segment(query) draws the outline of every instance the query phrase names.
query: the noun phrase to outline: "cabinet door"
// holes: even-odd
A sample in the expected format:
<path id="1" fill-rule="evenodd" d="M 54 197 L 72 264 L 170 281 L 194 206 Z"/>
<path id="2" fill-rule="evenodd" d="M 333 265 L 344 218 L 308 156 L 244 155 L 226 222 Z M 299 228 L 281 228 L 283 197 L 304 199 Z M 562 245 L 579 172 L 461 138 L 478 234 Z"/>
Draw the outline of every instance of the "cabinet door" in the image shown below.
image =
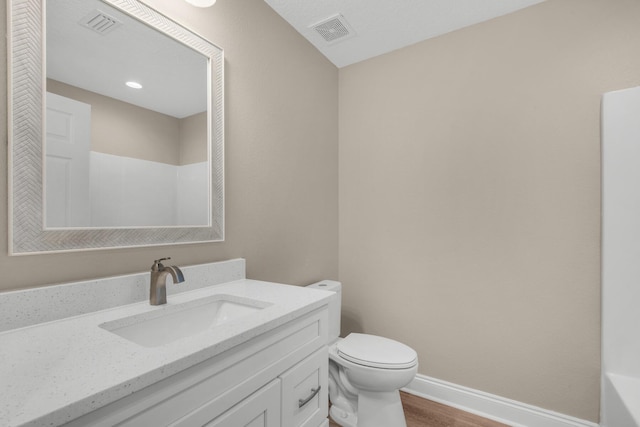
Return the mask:
<path id="1" fill-rule="evenodd" d="M 281 423 L 280 404 L 280 380 L 276 379 L 248 397 L 211 422 L 204 425 L 207 427 L 280 427 Z"/>
<path id="2" fill-rule="evenodd" d="M 328 352 L 326 346 L 307 357 L 281 376 L 282 384 L 282 427 L 316 427 L 322 424 L 327 417 L 328 407 Z"/>

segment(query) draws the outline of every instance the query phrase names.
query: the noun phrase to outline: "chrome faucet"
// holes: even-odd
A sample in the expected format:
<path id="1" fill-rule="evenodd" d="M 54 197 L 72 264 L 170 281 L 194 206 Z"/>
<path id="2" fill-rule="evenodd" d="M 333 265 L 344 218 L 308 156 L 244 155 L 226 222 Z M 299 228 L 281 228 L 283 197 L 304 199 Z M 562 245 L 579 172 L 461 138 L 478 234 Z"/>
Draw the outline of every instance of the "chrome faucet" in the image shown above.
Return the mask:
<path id="1" fill-rule="evenodd" d="M 171 275 L 174 283 L 179 283 L 184 282 L 184 276 L 181 270 L 176 266 L 165 266 L 160 262 L 171 259 L 168 257 L 155 260 L 151 268 L 150 291 L 150 305 L 159 305 L 166 304 L 167 301 L 166 296 L 166 281 L 167 275 Z"/>

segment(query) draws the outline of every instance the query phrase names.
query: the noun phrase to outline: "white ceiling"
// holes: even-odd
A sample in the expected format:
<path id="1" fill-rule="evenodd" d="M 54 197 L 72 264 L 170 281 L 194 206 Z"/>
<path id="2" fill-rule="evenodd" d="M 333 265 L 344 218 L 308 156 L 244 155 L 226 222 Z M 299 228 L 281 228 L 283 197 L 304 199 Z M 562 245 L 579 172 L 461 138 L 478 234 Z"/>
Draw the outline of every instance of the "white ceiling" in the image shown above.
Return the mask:
<path id="1" fill-rule="evenodd" d="M 47 77 L 74 86 L 178 118 L 182 118 L 205 111 L 207 107 L 207 93 L 208 59 L 201 54 L 98 0 L 56 0 L 47 3 L 47 58 L 46 65 Z M 81 24 L 82 19 L 97 9 L 122 23 L 107 34 L 99 34 Z M 125 82 L 130 80 L 137 81 L 144 86 L 139 91 L 125 86 Z"/>
<path id="2" fill-rule="evenodd" d="M 206 110 L 206 93 L 207 65 L 206 58 L 97 0 L 59 0 L 49 3 L 47 13 L 47 76 L 65 83 L 180 118 Z M 265 0 L 270 6 L 339 68 L 440 35 L 539 3 L 545 0 Z M 98 34 L 78 24 L 84 16 L 96 9 L 106 12 L 121 21 L 122 25 L 106 35 Z M 314 29 L 315 24 L 340 14 L 352 31 L 350 35 L 329 43 Z M 126 80 L 137 80 L 145 87 L 138 92 L 123 85 Z"/>
<path id="3" fill-rule="evenodd" d="M 269 5 L 332 62 L 338 67 L 342 67 L 468 26 L 501 16 L 544 1 L 545 0 L 265 0 Z M 328 43 L 313 27 L 318 23 L 339 14 L 341 14 L 356 34 Z"/>

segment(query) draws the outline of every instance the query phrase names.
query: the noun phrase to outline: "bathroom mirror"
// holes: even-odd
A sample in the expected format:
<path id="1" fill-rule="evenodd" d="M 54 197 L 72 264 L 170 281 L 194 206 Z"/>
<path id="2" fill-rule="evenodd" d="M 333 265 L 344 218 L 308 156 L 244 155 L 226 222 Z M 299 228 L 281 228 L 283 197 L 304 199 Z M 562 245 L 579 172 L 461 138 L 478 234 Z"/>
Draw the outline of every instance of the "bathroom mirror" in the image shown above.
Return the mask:
<path id="1" fill-rule="evenodd" d="M 224 226 L 223 119 L 223 50 L 136 0 L 9 0 L 9 46 L 8 59 L 9 81 L 9 253 L 22 254 L 213 241 L 223 241 Z M 126 82 L 143 85 L 141 89 L 125 86 Z"/>

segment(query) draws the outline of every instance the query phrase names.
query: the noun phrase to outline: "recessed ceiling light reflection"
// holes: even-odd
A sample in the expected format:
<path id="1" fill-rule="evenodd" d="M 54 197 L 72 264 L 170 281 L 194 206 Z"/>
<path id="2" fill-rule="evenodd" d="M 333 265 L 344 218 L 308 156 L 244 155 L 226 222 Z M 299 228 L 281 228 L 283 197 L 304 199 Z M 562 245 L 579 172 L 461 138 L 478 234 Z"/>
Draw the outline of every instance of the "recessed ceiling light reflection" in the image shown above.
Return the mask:
<path id="1" fill-rule="evenodd" d="M 209 7 L 215 4 L 216 0 L 186 0 L 186 2 L 192 5 L 199 7 Z"/>
<path id="2" fill-rule="evenodd" d="M 131 88 L 137 89 L 141 89 L 142 87 L 143 86 L 139 83 L 134 81 L 130 81 L 126 82 L 126 85 Z"/>

